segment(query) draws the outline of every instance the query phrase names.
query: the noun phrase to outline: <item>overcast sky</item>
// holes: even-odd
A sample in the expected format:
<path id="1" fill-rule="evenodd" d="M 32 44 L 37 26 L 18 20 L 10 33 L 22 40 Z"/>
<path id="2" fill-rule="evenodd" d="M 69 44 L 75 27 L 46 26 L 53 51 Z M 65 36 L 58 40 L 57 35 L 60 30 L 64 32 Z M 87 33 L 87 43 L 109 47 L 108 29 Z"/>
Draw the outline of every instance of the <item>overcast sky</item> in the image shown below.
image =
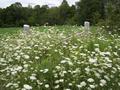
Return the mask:
<path id="1" fill-rule="evenodd" d="M 24 6 L 28 6 L 28 4 L 30 4 L 34 6 L 35 5 L 46 5 L 46 4 L 50 6 L 59 6 L 63 0 L 0 0 L 0 7 L 3 8 L 4 8 L 12 4 L 12 3 L 19 2 Z M 67 0 L 70 5 L 75 4 L 76 1 L 80 1 L 78 0 Z"/>

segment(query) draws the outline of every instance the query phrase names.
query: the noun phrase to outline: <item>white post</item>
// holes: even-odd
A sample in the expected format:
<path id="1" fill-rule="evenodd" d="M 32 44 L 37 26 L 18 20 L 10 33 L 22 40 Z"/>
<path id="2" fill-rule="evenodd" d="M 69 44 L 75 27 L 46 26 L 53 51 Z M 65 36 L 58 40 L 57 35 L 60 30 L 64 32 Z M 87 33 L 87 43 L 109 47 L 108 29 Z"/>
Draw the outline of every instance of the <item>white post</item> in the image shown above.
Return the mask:
<path id="1" fill-rule="evenodd" d="M 30 26 L 26 24 L 24 25 L 23 26 L 23 32 L 25 33 L 29 33 L 30 31 Z"/>
<path id="2" fill-rule="evenodd" d="M 85 30 L 90 30 L 90 22 L 86 21 L 85 20 L 84 25 Z"/>

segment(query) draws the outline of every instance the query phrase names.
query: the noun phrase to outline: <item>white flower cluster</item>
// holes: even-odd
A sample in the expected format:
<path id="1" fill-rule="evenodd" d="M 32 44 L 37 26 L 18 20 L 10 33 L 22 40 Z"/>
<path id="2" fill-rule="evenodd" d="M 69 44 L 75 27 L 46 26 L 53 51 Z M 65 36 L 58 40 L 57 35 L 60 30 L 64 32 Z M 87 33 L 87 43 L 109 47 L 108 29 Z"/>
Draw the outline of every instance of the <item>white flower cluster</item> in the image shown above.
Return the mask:
<path id="1" fill-rule="evenodd" d="M 92 34 L 82 31 L 82 29 L 75 26 L 69 28 L 72 30 L 68 30 L 66 26 L 65 30 L 57 27 L 53 27 L 49 26 L 50 27 L 43 27 L 43 31 L 36 31 L 40 28 L 37 28 L 37 30 L 34 29 L 31 34 L 26 36 L 26 35 L 20 33 L 20 35 L 13 35 L 9 36 L 7 35 L 4 37 L 0 37 L 0 82 L 2 82 L 2 87 L 0 83 L 0 86 L 1 90 L 52 90 L 84 90 L 99 90 L 119 90 L 120 86 L 120 36 L 118 35 L 109 35 L 109 37 L 105 35 L 103 35 L 99 31 L 97 35 L 92 32 L 90 32 L 94 34 Z M 81 32 L 85 32 L 83 33 L 81 35 Z"/>

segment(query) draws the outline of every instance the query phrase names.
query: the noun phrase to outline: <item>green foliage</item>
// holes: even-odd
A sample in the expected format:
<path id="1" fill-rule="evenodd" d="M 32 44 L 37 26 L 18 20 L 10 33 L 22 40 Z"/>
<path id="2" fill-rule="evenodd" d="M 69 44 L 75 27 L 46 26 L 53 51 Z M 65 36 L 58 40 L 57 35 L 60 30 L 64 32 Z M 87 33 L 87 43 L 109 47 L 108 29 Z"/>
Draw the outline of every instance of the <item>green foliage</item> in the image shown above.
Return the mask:
<path id="1" fill-rule="evenodd" d="M 106 6 L 106 18 L 107 16 L 106 23 L 107 21 L 106 25 L 110 27 L 106 28 L 110 31 L 115 32 L 119 33 L 118 32 L 120 33 L 120 28 L 119 30 L 120 26 L 120 1 L 118 0 L 113 0 L 115 1 L 109 0 L 108 1 L 108 2 Z"/>
<path id="2" fill-rule="evenodd" d="M 59 25 L 60 24 L 59 13 L 58 7 L 53 7 L 49 9 L 48 10 L 48 17 L 46 18 L 48 18 L 47 22 L 51 25 L 55 25 L 55 24 Z"/>
<path id="3" fill-rule="evenodd" d="M 46 25 L 83 25 L 84 23 L 84 21 L 88 21 L 92 24 L 90 25 L 101 25 L 106 26 L 108 31 L 119 32 L 120 32 L 120 1 L 118 0 L 81 0 L 76 3 L 76 5 L 69 6 L 67 0 L 63 0 L 63 1 L 59 7 L 53 7 L 49 8 L 47 5 L 39 6 L 41 5 L 36 5 L 36 6 L 32 8 L 31 6 L 26 7 L 22 7 L 22 4 L 18 2 L 15 3 L 6 8 L 2 9 L 1 7 L 0 12 L 0 27 L 16 27 L 21 26 L 24 24 L 30 24 L 31 26 Z"/>
<path id="4" fill-rule="evenodd" d="M 63 1 L 60 7 L 59 8 L 59 15 L 60 21 L 62 24 L 66 24 L 65 23 L 69 17 L 70 6 L 69 5 L 66 0 L 63 0 Z"/>
<path id="5" fill-rule="evenodd" d="M 77 13 L 78 13 L 77 17 L 79 21 L 78 22 L 79 24 L 83 24 L 85 20 L 86 21 L 90 21 L 93 25 L 94 24 L 98 23 L 99 19 L 100 19 L 104 18 L 103 14 L 104 12 L 103 7 L 102 0 L 81 0 L 81 1 L 77 3 Z"/>
<path id="6" fill-rule="evenodd" d="M 63 0 L 62 4 L 58 7 L 54 7 L 50 8 L 46 5 L 41 6 L 37 5 L 33 8 L 30 6 L 26 7 L 22 7 L 21 3 L 19 3 L 17 2 L 8 7 L 4 9 L 0 9 L 0 26 L 3 27 L 17 26 L 21 26 L 26 23 L 30 24 L 31 25 L 45 25 L 43 24 L 48 23 L 50 25 L 63 25 L 67 24 L 72 25 L 80 25 L 86 20 L 88 20 L 94 24 L 96 24 L 101 17 L 101 15 L 99 11 L 101 9 L 100 4 L 101 6 L 100 1 L 98 3 L 98 0 L 87 1 L 83 0 L 76 5 L 69 6 L 68 2 L 65 0 Z M 86 7 L 89 5 L 91 7 Z M 77 6 L 77 10 L 76 8 Z M 95 19 L 94 17 L 95 15 Z"/>

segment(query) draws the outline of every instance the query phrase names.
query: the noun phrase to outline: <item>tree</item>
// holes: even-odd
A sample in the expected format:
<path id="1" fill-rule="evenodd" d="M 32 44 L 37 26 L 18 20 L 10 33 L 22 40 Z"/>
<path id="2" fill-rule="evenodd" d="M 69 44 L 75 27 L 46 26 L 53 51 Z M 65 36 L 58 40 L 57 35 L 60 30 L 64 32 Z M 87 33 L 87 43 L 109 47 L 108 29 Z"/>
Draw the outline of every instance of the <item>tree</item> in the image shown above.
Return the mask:
<path id="1" fill-rule="evenodd" d="M 57 7 L 53 7 L 49 9 L 48 10 L 48 17 L 47 21 L 49 24 L 50 25 L 60 25 L 59 10 L 59 8 Z"/>
<path id="2" fill-rule="evenodd" d="M 22 21 L 24 14 L 23 16 L 22 9 L 22 4 L 17 2 L 13 4 L 5 9 L 3 13 L 4 21 L 7 26 L 19 26 L 23 24 L 21 21 Z"/>
<path id="3" fill-rule="evenodd" d="M 120 0 L 108 0 L 106 4 L 106 17 L 107 21 L 106 19 L 106 25 L 110 27 L 106 30 L 108 30 L 113 32 L 117 32 L 115 31 L 120 32 L 120 28 L 119 30 L 120 26 Z"/>
<path id="4" fill-rule="evenodd" d="M 100 19 L 104 18 L 103 17 L 104 11 L 102 8 L 103 8 L 103 4 L 102 1 L 104 0 L 82 0 L 78 2 L 77 5 L 77 14 L 76 12 L 77 16 L 76 14 L 77 17 L 76 17 L 79 21 L 78 20 L 78 24 L 83 24 L 85 20 L 86 21 L 90 21 L 92 24 L 96 24 L 99 20 Z M 97 19 L 95 18 L 93 17 L 97 17 Z"/>
<path id="5" fill-rule="evenodd" d="M 67 1 L 65 0 L 63 0 L 63 1 L 59 8 L 59 14 L 60 22 L 61 24 L 65 24 L 67 19 L 71 16 L 69 16 L 70 8 L 70 7 Z"/>
<path id="6" fill-rule="evenodd" d="M 69 9 L 69 10 L 68 14 L 69 12 L 68 17 L 69 17 L 66 22 L 68 23 L 66 24 L 73 25 L 77 24 L 75 20 L 76 9 L 75 5 L 72 5 Z"/>
<path id="7" fill-rule="evenodd" d="M 69 5 L 67 1 L 68 0 L 63 0 L 63 1 L 59 7 L 54 7 L 50 8 L 46 5 L 40 6 L 41 5 L 36 5 L 34 8 L 30 7 L 22 7 L 22 4 L 18 2 L 15 3 L 4 9 L 0 9 L 0 26 L 5 26 L 3 27 L 10 26 L 21 26 L 26 23 L 26 24 L 35 25 L 44 25 L 45 23 L 49 23 L 49 25 L 63 25 L 67 24 L 74 25 L 81 25 L 85 22 L 83 21 L 89 21 L 94 25 L 98 23 L 103 20 L 105 23 L 105 21 L 107 22 L 106 25 L 113 26 L 117 27 L 120 26 L 119 24 L 120 14 L 120 0 L 81 0 L 74 5 L 70 6 Z"/>
<path id="8" fill-rule="evenodd" d="M 33 16 L 36 22 L 35 23 L 35 24 L 39 25 L 43 25 L 47 22 L 47 18 L 48 12 L 47 14 L 48 10 L 48 6 L 47 5 L 43 5 L 41 8 L 39 5 L 36 5 L 34 8 L 34 14 L 33 12 L 34 16 Z"/>
<path id="9" fill-rule="evenodd" d="M 10 6 L 17 8 L 22 8 L 22 4 L 18 2 L 15 3 Z"/>
<path id="10" fill-rule="evenodd" d="M 2 9 L 0 7 L 0 28 L 2 25 Z"/>

